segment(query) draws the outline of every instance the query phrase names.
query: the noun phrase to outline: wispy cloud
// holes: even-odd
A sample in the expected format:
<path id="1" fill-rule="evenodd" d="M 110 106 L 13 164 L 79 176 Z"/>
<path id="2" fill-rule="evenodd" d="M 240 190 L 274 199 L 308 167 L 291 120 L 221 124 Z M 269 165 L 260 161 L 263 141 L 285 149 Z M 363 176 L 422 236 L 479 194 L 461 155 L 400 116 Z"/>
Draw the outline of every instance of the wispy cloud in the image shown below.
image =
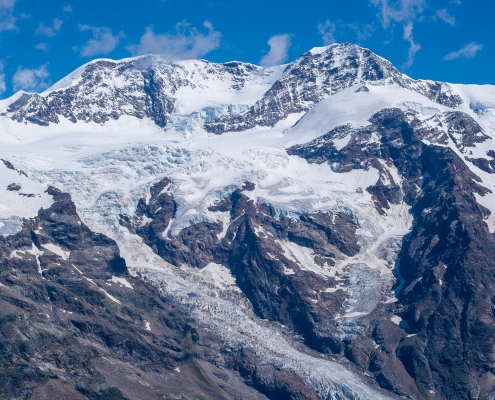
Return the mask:
<path id="1" fill-rule="evenodd" d="M 17 30 L 16 22 L 17 18 L 13 14 L 14 7 L 17 0 L 0 0 L 0 32 L 4 31 L 13 30 Z"/>
<path id="2" fill-rule="evenodd" d="M 20 65 L 17 70 L 12 79 L 13 87 L 15 91 L 21 90 L 30 91 L 40 91 L 44 89 L 49 86 L 48 80 L 50 76 L 47 68 L 48 64 L 44 64 L 39 67 L 34 69 L 24 68 Z"/>
<path id="3" fill-rule="evenodd" d="M 66 5 L 68 6 L 64 6 L 63 9 L 64 12 L 72 12 L 73 10 L 71 5 Z"/>
<path id="4" fill-rule="evenodd" d="M 0 61 L 0 96 L 4 94 L 6 91 L 7 90 L 6 85 L 6 76 L 4 72 L 4 65 L 3 61 Z"/>
<path id="5" fill-rule="evenodd" d="M 403 24 L 403 39 L 409 43 L 408 56 L 402 67 L 405 70 L 411 67 L 414 61 L 417 52 L 421 49 L 421 45 L 415 41 L 412 33 L 415 21 L 420 21 L 425 18 L 421 15 L 426 8 L 427 7 L 426 0 L 369 0 L 371 4 L 378 8 L 378 15 L 382 23 L 382 27 L 386 29 L 394 25 L 392 23 L 399 23 Z"/>
<path id="6" fill-rule="evenodd" d="M 266 67 L 283 64 L 288 58 L 288 51 L 291 45 L 291 34 L 274 35 L 269 39 L 267 43 L 269 44 L 270 48 L 269 52 L 260 60 L 260 65 Z"/>
<path id="7" fill-rule="evenodd" d="M 51 26 L 47 26 L 42 23 L 40 24 L 36 30 L 36 35 L 42 35 L 46 36 L 51 37 L 55 36 L 60 30 L 64 22 L 63 20 L 56 18 L 55 18 Z"/>
<path id="8" fill-rule="evenodd" d="M 443 21 L 451 26 L 455 26 L 456 22 L 456 20 L 454 16 L 450 15 L 446 9 L 439 9 L 438 11 L 437 9 L 436 16 L 437 18 Z"/>
<path id="9" fill-rule="evenodd" d="M 412 32 L 414 27 L 412 21 L 404 27 L 403 39 L 409 42 L 410 46 L 408 52 L 408 56 L 406 61 L 402 67 L 404 71 L 411 67 L 414 61 L 416 53 L 421 49 L 421 44 L 415 43 Z"/>
<path id="10" fill-rule="evenodd" d="M 374 31 L 375 31 L 375 27 L 371 24 L 369 24 L 359 25 L 355 23 L 351 23 L 346 26 L 351 29 L 355 33 L 357 41 L 361 42 L 371 37 L 372 36 Z"/>
<path id="11" fill-rule="evenodd" d="M 82 31 L 90 31 L 94 37 L 80 47 L 75 46 L 74 51 L 79 52 L 82 57 L 91 57 L 97 55 L 104 55 L 108 54 L 114 50 L 125 35 L 122 31 L 116 35 L 113 35 L 111 29 L 107 27 L 95 27 L 87 25 L 79 25 L 79 29 Z"/>
<path id="12" fill-rule="evenodd" d="M 463 57 L 464 58 L 471 58 L 475 57 L 478 53 L 478 52 L 482 50 L 483 46 L 482 44 L 474 43 L 476 42 L 471 42 L 463 47 L 459 50 L 455 52 L 448 53 L 443 59 L 446 60 L 452 60 Z"/>
<path id="13" fill-rule="evenodd" d="M 48 45 L 45 43 L 39 43 L 34 47 L 37 49 L 43 51 L 48 51 Z"/>
<path id="14" fill-rule="evenodd" d="M 152 26 L 148 27 L 140 40 L 139 44 L 128 46 L 127 50 L 135 55 L 152 54 L 161 54 L 184 59 L 199 58 L 211 52 L 219 47 L 222 36 L 220 32 L 216 31 L 211 23 L 206 21 L 202 24 L 206 31 L 202 32 L 185 21 L 178 23 L 175 27 L 175 33 L 155 34 Z"/>
<path id="15" fill-rule="evenodd" d="M 334 33 L 336 29 L 336 25 L 329 20 L 328 20 L 323 24 L 318 24 L 317 28 L 320 35 L 323 41 L 324 45 L 328 45 L 336 42 L 334 35 Z"/>
<path id="16" fill-rule="evenodd" d="M 385 28 L 389 27 L 392 22 L 409 22 L 415 19 L 417 15 L 423 12 L 426 7 L 426 0 L 370 0 L 370 3 L 379 9 L 379 16 L 382 22 L 383 27 Z"/>
<path id="17" fill-rule="evenodd" d="M 337 42 L 334 34 L 338 30 L 339 32 L 343 31 L 348 35 L 350 30 L 354 33 L 357 42 L 362 42 L 372 36 L 375 30 L 375 26 L 372 24 L 344 23 L 341 21 L 333 22 L 328 20 L 323 23 L 317 24 L 317 29 L 319 34 L 325 46 Z"/>

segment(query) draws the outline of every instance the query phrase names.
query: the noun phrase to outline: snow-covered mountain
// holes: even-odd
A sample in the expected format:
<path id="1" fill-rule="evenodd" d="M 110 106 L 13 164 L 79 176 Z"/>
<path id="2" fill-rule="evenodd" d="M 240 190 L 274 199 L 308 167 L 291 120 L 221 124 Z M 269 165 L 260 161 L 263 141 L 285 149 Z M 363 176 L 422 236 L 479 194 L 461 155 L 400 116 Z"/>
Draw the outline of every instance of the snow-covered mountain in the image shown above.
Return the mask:
<path id="1" fill-rule="evenodd" d="M 63 384 L 65 390 L 89 397 L 116 389 L 124 398 L 156 398 L 165 390 L 168 394 L 213 398 L 372 399 L 398 397 L 452 399 L 490 398 L 495 392 L 495 320 L 493 311 L 495 252 L 495 87 L 412 80 L 369 50 L 350 44 L 338 44 L 309 51 L 290 64 L 267 68 L 239 62 L 216 64 L 201 60 L 173 60 L 158 56 L 89 62 L 43 93 L 20 93 L 0 103 L 0 135 L 3 185 L 0 189 L 0 293 L 8 321 L 27 320 L 7 323 L 5 329 L 18 333 L 1 343 L 16 356 L 1 365 L 20 366 L 23 352 L 29 355 L 31 385 L 22 388 L 5 381 L 9 397 L 18 398 Z M 54 350 L 63 336 L 72 344 L 62 356 Z M 49 329 L 55 339 L 47 342 L 43 332 Z M 46 343 L 45 352 L 36 351 L 37 343 Z M 85 361 L 85 352 L 93 354 L 96 361 Z M 74 353 L 80 367 L 68 363 Z M 18 341 L 25 342 L 28 350 L 18 350 Z"/>

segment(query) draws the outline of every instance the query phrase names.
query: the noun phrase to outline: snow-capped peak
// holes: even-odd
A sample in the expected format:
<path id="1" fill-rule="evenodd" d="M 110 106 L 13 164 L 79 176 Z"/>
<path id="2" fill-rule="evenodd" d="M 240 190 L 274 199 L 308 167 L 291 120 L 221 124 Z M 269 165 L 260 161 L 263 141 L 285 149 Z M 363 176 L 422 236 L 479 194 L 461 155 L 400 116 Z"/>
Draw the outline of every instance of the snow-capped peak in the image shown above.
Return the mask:
<path id="1" fill-rule="evenodd" d="M 244 130 L 257 126 L 272 126 L 289 115 L 305 112 L 326 97 L 358 83 L 383 84 L 396 83 L 403 87 L 420 93 L 438 103 L 452 107 L 458 106 L 462 99 L 452 94 L 449 85 L 426 81 L 415 81 L 402 74 L 389 62 L 366 49 L 349 43 L 314 48 L 287 65 L 264 68 L 249 63 L 233 62 L 218 64 L 202 60 L 180 60 L 158 55 L 147 55 L 120 60 L 100 59 L 89 62 L 76 70 L 41 94 L 23 93 L 4 101 L 2 116 L 17 122 L 23 122 L 45 126 L 67 120 L 75 124 L 93 122 L 101 125 L 128 115 L 138 119 L 150 119 L 158 126 L 163 128 L 173 120 L 201 112 L 206 108 L 227 107 L 242 111 L 219 115 L 214 121 L 206 120 L 205 130 L 215 133 Z"/>

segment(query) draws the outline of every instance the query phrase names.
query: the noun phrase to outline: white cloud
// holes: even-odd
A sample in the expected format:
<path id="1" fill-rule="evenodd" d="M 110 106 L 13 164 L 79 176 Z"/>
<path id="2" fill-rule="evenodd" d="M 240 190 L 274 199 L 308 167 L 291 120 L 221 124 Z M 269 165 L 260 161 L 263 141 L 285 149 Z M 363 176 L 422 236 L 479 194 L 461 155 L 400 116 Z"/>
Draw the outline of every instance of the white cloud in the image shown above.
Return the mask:
<path id="1" fill-rule="evenodd" d="M 6 76 L 4 72 L 4 66 L 3 61 L 0 61 L 0 96 L 4 94 L 6 91 L 7 90 L 6 85 Z"/>
<path id="2" fill-rule="evenodd" d="M 66 5 L 68 6 L 64 6 L 63 9 L 65 12 L 72 12 L 73 10 L 71 5 Z"/>
<path id="3" fill-rule="evenodd" d="M 444 58 L 444 60 L 453 60 L 461 57 L 468 58 L 472 58 L 477 55 L 478 52 L 483 48 L 483 44 L 478 44 L 474 42 L 471 42 L 459 50 L 455 52 L 448 53 Z"/>
<path id="4" fill-rule="evenodd" d="M 43 51 L 48 51 L 48 45 L 45 43 L 39 43 L 34 47 L 37 49 Z"/>
<path id="5" fill-rule="evenodd" d="M 36 30 L 36 35 L 43 35 L 51 37 L 55 36 L 60 30 L 62 25 L 63 25 L 63 20 L 56 18 L 53 21 L 53 25 L 51 26 L 47 26 L 43 24 L 45 23 L 41 23 Z"/>
<path id="6" fill-rule="evenodd" d="M 291 45 L 291 34 L 284 34 L 282 35 L 276 35 L 271 37 L 268 41 L 270 48 L 269 52 L 260 60 L 260 65 L 266 67 L 283 64 L 288 58 L 288 51 Z"/>
<path id="7" fill-rule="evenodd" d="M 407 22 L 412 20 L 426 8 L 426 0 L 370 0 L 371 4 L 379 8 L 379 15 L 382 21 L 383 28 L 387 28 L 391 22 Z"/>
<path id="8" fill-rule="evenodd" d="M 436 17 L 443 21 L 451 26 L 455 26 L 456 22 L 456 20 L 454 16 L 450 15 L 446 9 L 438 9 L 436 13 Z"/>
<path id="9" fill-rule="evenodd" d="M 206 29 L 206 33 L 202 33 L 188 23 L 184 21 L 175 25 L 175 33 L 155 34 L 152 26 L 147 28 L 145 33 L 140 39 L 139 44 L 128 46 L 127 50 L 135 55 L 150 54 L 161 54 L 184 59 L 190 59 L 199 58 L 212 51 L 218 48 L 222 37 L 221 33 L 215 30 L 210 22 L 205 21 L 203 25 Z"/>
<path id="10" fill-rule="evenodd" d="M 79 25 L 79 29 L 82 31 L 92 31 L 93 38 L 88 41 L 81 47 L 75 47 L 74 50 L 80 53 L 81 56 L 86 57 L 91 57 L 100 54 L 106 55 L 113 51 L 119 43 L 120 39 L 125 37 L 125 33 L 121 32 L 117 35 L 113 35 L 109 27 L 95 27 L 87 25 Z"/>
<path id="11" fill-rule="evenodd" d="M 329 20 L 328 20 L 323 24 L 318 24 L 317 29 L 318 27 L 318 31 L 322 38 L 324 45 L 328 45 L 336 42 L 334 35 L 336 28 L 335 24 L 333 23 Z"/>
<path id="12" fill-rule="evenodd" d="M 16 1 L 17 0 L 0 0 L 0 32 L 4 31 L 13 30 L 17 30 L 16 22 L 17 18 L 13 16 L 13 11 Z"/>
<path id="13" fill-rule="evenodd" d="M 18 68 L 12 79 L 14 91 L 22 90 L 31 91 L 39 91 L 45 89 L 48 85 L 48 80 L 50 75 L 47 69 L 48 64 L 44 64 L 39 67 L 34 69 L 24 68 L 20 65 Z"/>
<path id="14" fill-rule="evenodd" d="M 408 41 L 410 45 L 408 52 L 408 56 L 406 61 L 403 65 L 402 68 L 405 70 L 411 67 L 414 61 L 416 53 L 421 49 L 420 44 L 414 42 L 413 33 L 412 35 L 413 27 L 413 23 L 409 22 L 404 28 L 403 36 L 404 40 Z"/>

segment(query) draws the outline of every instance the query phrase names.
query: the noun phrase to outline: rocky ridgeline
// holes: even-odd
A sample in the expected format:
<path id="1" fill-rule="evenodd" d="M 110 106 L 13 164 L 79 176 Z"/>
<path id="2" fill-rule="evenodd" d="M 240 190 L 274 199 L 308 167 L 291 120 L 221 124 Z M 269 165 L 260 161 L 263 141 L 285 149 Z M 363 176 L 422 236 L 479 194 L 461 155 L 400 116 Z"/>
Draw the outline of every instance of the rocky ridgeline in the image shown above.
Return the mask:
<path id="1" fill-rule="evenodd" d="M 390 62 L 376 55 L 369 50 L 350 44 L 344 44 L 327 47 L 324 51 L 309 51 L 287 66 L 283 75 L 250 110 L 242 114 L 225 116 L 213 121 L 206 122 L 205 130 L 218 134 L 231 131 L 243 131 L 258 126 L 271 127 L 291 114 L 306 112 L 323 99 L 353 85 L 364 83 L 383 85 L 395 83 L 404 88 L 418 92 L 433 101 L 446 106 L 454 108 L 462 103 L 461 97 L 452 94 L 448 84 L 429 81 L 415 81 L 399 72 Z"/>
<path id="2" fill-rule="evenodd" d="M 165 127 L 175 109 L 176 100 L 175 95 L 178 90 L 185 87 L 193 89 L 214 80 L 231 81 L 233 90 L 241 90 L 248 79 L 259 73 L 260 68 L 251 64 L 236 62 L 217 64 L 195 59 L 192 69 L 180 61 L 172 61 L 162 56 L 146 56 L 126 61 L 114 61 L 100 60 L 87 64 L 79 76 L 67 87 L 50 91 L 42 94 L 24 93 L 10 105 L 4 115 L 18 122 L 27 122 L 44 126 L 59 123 L 61 116 L 74 123 L 81 122 L 92 122 L 103 124 L 111 120 L 116 120 L 125 115 L 140 119 L 149 118 L 160 127 Z"/>
<path id="3" fill-rule="evenodd" d="M 176 109 L 176 94 L 182 88 L 188 87 L 192 89 L 206 86 L 213 81 L 229 81 L 233 91 L 242 90 L 252 79 L 264 73 L 262 68 L 250 64 L 237 62 L 218 64 L 198 60 L 188 64 L 158 56 L 147 56 L 123 61 L 99 60 L 86 65 L 80 75 L 66 87 L 49 91 L 42 94 L 24 93 L 10 104 L 4 115 L 18 122 L 27 122 L 45 126 L 59 123 L 61 117 L 73 122 L 93 122 L 101 124 L 111 120 L 116 120 L 125 115 L 140 119 L 149 118 L 160 127 L 166 127 Z M 239 114 L 227 115 L 205 123 L 204 128 L 209 132 L 218 134 L 231 131 L 242 131 L 258 126 L 271 127 L 291 114 L 305 112 L 324 98 L 353 85 L 364 83 L 385 85 L 395 83 L 402 87 L 415 91 L 440 104 L 454 108 L 463 102 L 459 96 L 452 94 L 448 84 L 429 81 L 415 81 L 399 72 L 392 64 L 366 49 L 350 44 L 342 44 L 309 51 L 287 66 L 281 78 L 247 111 Z"/>

